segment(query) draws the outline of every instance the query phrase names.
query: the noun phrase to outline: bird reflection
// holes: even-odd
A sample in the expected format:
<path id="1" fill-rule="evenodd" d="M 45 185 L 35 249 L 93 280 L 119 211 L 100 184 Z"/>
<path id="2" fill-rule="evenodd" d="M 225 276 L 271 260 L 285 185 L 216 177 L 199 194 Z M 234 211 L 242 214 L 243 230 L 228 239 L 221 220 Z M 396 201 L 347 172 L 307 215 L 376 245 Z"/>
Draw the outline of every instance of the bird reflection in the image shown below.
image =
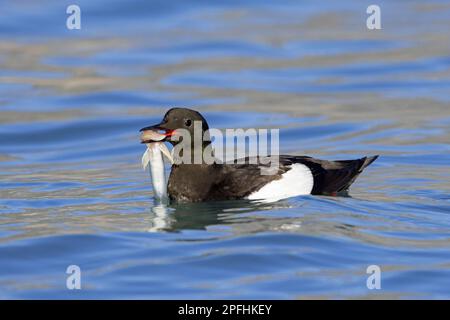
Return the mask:
<path id="1" fill-rule="evenodd" d="M 269 204 L 260 202 L 245 200 L 236 200 L 234 201 L 220 201 L 214 202 L 192 203 L 177 204 L 169 205 L 157 203 L 151 208 L 150 217 L 150 225 L 149 232 L 157 232 L 164 231 L 173 232 L 187 229 L 196 230 L 205 230 L 208 226 L 219 225 L 225 225 L 233 222 L 233 216 L 249 213 L 253 213 L 256 211 L 271 210 L 292 207 L 286 202 L 281 201 Z"/>

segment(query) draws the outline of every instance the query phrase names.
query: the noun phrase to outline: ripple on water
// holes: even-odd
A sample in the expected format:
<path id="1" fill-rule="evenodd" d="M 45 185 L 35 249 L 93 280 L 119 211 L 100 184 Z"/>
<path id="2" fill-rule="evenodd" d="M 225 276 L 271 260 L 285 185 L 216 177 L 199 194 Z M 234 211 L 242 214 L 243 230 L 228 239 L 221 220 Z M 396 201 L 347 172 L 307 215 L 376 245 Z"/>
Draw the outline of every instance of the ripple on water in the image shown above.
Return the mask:
<path id="1" fill-rule="evenodd" d="M 28 15 L 36 10 L 35 3 L 10 2 L 0 22 L 0 283 L 0 298 L 251 298 L 448 298 L 450 250 L 449 115 L 448 36 L 441 30 L 449 30 L 449 9 L 436 0 L 420 6 L 412 2 L 390 3 L 382 32 L 370 32 L 361 27 L 361 6 L 354 1 L 324 6 L 314 2 L 288 3 L 250 1 L 244 4 L 233 1 L 224 4 L 208 1 L 147 2 L 136 7 L 120 1 L 78 1 L 89 27 L 77 33 L 58 27 L 65 4 L 51 0 L 41 15 Z M 239 201 L 165 206 L 155 206 L 148 173 L 141 170 L 140 158 L 144 150 L 138 139 L 139 128 L 159 121 L 168 107 L 189 106 L 202 111 L 213 128 L 280 128 L 281 153 L 305 154 L 328 159 L 347 159 L 382 154 L 353 185 L 350 197 L 298 197 L 270 204 Z M 74 263 L 82 268 L 82 291 L 66 290 L 66 267 Z M 379 265 L 382 271 L 382 290 L 376 292 L 366 289 L 368 265 Z M 403 21 L 421 21 L 412 27 Z"/>

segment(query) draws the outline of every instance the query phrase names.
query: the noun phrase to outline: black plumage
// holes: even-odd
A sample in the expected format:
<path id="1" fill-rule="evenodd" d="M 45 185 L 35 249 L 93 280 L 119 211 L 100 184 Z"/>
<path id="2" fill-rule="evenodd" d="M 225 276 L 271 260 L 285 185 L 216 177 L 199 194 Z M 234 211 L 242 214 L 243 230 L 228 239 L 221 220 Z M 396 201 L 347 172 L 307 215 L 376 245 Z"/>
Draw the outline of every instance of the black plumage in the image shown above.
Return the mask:
<path id="1" fill-rule="evenodd" d="M 257 191 L 267 184 L 275 180 L 281 179 L 283 174 L 289 171 L 293 164 L 303 164 L 311 171 L 313 178 L 313 186 L 311 194 L 318 195 L 335 195 L 346 192 L 361 172 L 369 165 L 379 157 L 377 156 L 368 157 L 352 160 L 327 161 L 304 156 L 279 155 L 279 167 L 273 175 L 261 175 L 261 166 L 269 166 L 259 159 L 255 164 L 255 158 L 247 158 L 240 164 L 232 163 L 222 164 L 218 163 L 208 164 L 176 164 L 172 166 L 168 184 L 168 193 L 171 200 L 178 202 L 195 202 L 239 199 L 244 198 Z M 169 138 L 171 132 L 181 128 L 191 131 L 193 121 L 202 121 L 202 131 L 208 130 L 208 124 L 201 114 L 193 110 L 182 108 L 175 108 L 169 110 L 159 124 L 141 129 L 141 131 L 150 130 L 164 130 Z M 200 148 L 204 148 L 209 145 L 210 141 L 205 141 Z M 174 145 L 181 141 L 166 140 Z M 194 155 L 194 150 L 190 153 Z"/>

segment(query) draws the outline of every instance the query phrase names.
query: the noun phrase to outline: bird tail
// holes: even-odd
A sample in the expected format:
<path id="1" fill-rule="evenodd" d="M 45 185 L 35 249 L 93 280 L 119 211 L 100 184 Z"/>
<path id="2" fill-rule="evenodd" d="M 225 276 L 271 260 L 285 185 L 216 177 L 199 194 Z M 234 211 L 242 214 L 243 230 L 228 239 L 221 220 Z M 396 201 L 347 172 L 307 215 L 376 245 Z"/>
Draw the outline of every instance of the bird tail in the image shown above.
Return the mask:
<path id="1" fill-rule="evenodd" d="M 353 184 L 357 177 L 361 174 L 364 169 L 376 160 L 379 156 L 380 155 L 374 155 L 376 156 L 364 157 L 358 160 L 352 160 L 355 161 L 359 161 L 360 165 L 356 172 L 355 172 L 353 176 L 343 187 L 338 190 L 338 194 L 341 195 L 348 195 L 348 191 L 349 187 Z"/>
<path id="2" fill-rule="evenodd" d="M 374 155 L 376 156 L 365 157 L 360 160 L 364 160 L 364 161 L 359 169 L 359 172 L 361 172 L 368 166 L 374 162 L 379 156 L 380 155 Z"/>

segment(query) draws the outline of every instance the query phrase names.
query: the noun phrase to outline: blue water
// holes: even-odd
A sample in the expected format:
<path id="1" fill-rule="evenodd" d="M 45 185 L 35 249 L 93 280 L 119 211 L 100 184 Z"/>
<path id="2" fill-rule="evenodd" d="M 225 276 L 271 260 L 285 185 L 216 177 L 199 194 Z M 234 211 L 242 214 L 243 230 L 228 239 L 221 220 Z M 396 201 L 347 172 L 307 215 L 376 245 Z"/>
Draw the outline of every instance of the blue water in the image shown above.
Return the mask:
<path id="1" fill-rule="evenodd" d="M 82 30 L 66 30 L 66 1 L 43 0 L 10 2 L 0 11 L 0 298 L 139 298 L 244 299 L 450 298 L 450 36 L 450 6 L 447 1 L 380 1 L 383 30 L 369 31 L 365 25 L 367 1 L 345 1 L 334 4 L 291 1 L 224 1 L 77 1 L 82 11 Z M 281 153 L 304 154 L 326 159 L 349 159 L 378 153 L 382 156 L 357 179 L 348 197 L 303 196 L 265 204 L 241 201 L 172 205 L 165 209 L 155 206 L 149 176 L 139 165 L 144 148 L 139 142 L 138 129 L 158 121 L 171 106 L 183 106 L 200 110 L 214 128 L 280 128 Z M 81 270 L 81 290 L 67 290 L 67 266 L 78 265 Z M 381 289 L 368 290 L 366 268 L 372 264 L 381 268 Z"/>

